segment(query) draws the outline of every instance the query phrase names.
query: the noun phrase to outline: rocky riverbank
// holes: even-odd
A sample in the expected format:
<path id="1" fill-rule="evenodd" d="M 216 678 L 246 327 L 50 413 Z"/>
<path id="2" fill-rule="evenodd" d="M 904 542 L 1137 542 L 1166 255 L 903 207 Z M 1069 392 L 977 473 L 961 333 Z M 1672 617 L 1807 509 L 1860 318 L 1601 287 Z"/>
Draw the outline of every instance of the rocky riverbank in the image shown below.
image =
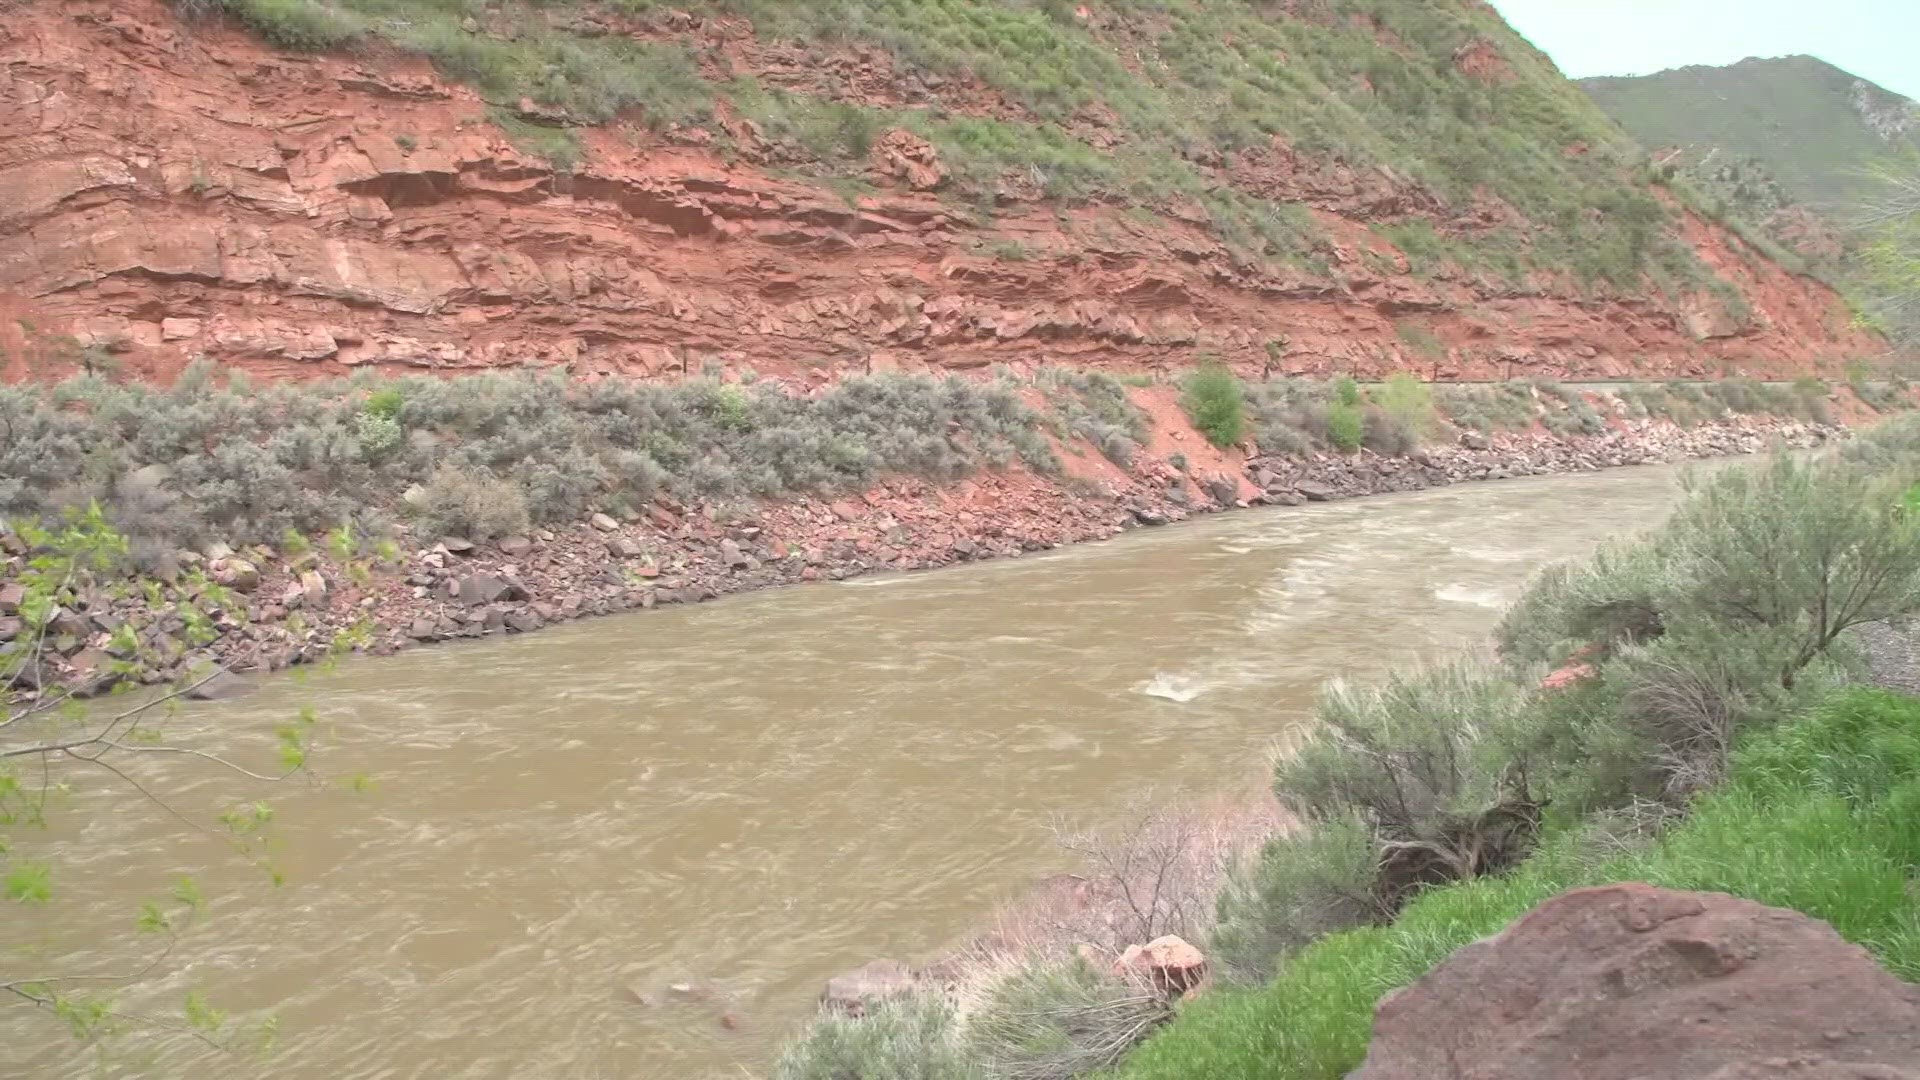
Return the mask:
<path id="1" fill-rule="evenodd" d="M 216 663 L 232 670 L 276 670 L 347 651 L 385 654 L 431 642 L 529 631 L 581 617 L 699 602 L 758 588 L 1006 558 L 1251 504 L 1293 505 L 1458 483 L 1759 452 L 1768 445 L 1813 446 L 1844 435 L 1838 427 L 1746 415 L 1684 430 L 1659 420 L 1626 421 L 1598 436 L 1461 434 L 1456 442 L 1393 458 L 1376 455 L 1239 456 L 1142 453 L 1125 471 L 1071 462 L 1064 480 L 1008 470 L 943 485 L 921 480 L 883 481 L 859 496 L 733 508 L 660 501 L 621 520 L 601 513 L 575 524 L 479 544 L 457 537 L 401 536 L 410 546 L 378 556 L 348 549 L 283 551 L 261 546 L 178 552 L 146 582 L 82 589 L 50 618 L 39 659 L 15 677 L 24 687 L 72 684 L 97 693 L 122 680 L 166 683 Z M 22 651 L 29 630 L 20 610 L 30 552 L 21 537 L 4 534 L 5 574 L 0 580 L 0 649 Z"/>

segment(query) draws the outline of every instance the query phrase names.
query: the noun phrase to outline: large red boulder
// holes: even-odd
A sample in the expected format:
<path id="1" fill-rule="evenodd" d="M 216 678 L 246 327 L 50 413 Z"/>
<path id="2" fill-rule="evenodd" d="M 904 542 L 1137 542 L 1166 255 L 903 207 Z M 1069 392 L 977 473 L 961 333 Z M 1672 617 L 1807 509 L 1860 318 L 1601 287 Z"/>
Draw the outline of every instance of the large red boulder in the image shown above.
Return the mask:
<path id="1" fill-rule="evenodd" d="M 1462 948 L 1425 977 L 1380 1003 L 1368 1056 L 1348 1080 L 1536 1080 L 1549 1077 L 1588 1080 L 1920 1080 L 1920 989 L 1900 981 L 1818 919 L 1725 895 L 1679 892 L 1636 883 L 1571 891 L 1546 902 L 1498 935 Z"/>

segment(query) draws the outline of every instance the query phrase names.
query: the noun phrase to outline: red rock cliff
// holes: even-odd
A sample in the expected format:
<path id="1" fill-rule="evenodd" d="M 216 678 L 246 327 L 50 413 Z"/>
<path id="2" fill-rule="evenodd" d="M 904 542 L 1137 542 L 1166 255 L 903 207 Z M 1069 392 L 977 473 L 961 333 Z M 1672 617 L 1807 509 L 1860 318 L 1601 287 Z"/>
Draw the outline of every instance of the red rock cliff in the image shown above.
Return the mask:
<path id="1" fill-rule="evenodd" d="M 1407 262 L 1360 223 L 1371 197 L 1362 181 L 1311 200 L 1332 243 L 1327 276 L 1248 267 L 1200 225 L 1166 217 L 1153 224 L 1106 207 L 1013 203 L 989 225 L 923 191 L 940 169 L 912 139 L 881 139 L 875 170 L 884 192 L 850 204 L 830 191 L 722 160 L 695 131 L 657 138 L 623 128 L 590 131 L 588 160 L 571 176 L 513 150 L 472 91 L 442 81 L 424 61 L 388 54 L 319 57 L 276 52 L 238 30 L 182 24 L 157 0 L 17 6 L 0 25 L 0 339 L 13 378 L 77 343 L 115 350 L 133 369 L 161 375 L 199 353 L 282 378 L 334 374 L 357 364 L 463 369 L 529 362 L 654 375 L 715 362 L 785 376 L 871 368 L 1053 362 L 1135 369 L 1182 365 L 1211 352 L 1247 370 L 1376 374 L 1407 367 L 1433 378 L 1797 373 L 1878 349 L 1853 331 L 1829 288 L 1771 265 L 1718 227 L 1688 218 L 1687 237 L 1751 310 L 1743 324 L 1718 299 L 1597 301 L 1548 283 L 1523 295 L 1458 273 L 1429 279 L 1368 269 Z M 1299 195 L 1295 162 L 1282 152 L 1240 162 L 1236 185 Z"/>

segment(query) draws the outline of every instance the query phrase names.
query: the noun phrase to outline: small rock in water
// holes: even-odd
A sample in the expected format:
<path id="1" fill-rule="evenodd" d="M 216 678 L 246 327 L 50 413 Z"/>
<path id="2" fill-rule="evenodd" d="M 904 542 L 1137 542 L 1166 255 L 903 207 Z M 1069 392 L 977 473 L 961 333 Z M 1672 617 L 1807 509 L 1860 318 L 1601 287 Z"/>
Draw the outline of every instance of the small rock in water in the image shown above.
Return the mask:
<path id="1" fill-rule="evenodd" d="M 191 687 L 186 695 L 189 699 L 207 701 L 226 700 L 245 695 L 255 689 L 253 684 L 221 668 L 211 676 Z"/>
<path id="2" fill-rule="evenodd" d="M 898 960 L 880 959 L 829 980 L 820 999 L 826 1008 L 839 1011 L 853 1017 L 863 1016 L 871 1008 L 885 1001 L 906 995 L 914 989 L 915 982 L 911 970 Z"/>

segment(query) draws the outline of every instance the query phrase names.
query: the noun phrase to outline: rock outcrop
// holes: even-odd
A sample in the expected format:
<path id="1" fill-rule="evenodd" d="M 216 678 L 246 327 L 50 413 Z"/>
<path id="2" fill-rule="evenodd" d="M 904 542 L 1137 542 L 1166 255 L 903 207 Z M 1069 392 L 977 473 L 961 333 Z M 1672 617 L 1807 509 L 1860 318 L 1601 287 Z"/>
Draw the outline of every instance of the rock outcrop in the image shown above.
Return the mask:
<path id="1" fill-rule="evenodd" d="M 1787 1080 L 1913 1080 L 1920 1077 L 1920 988 L 1899 981 L 1817 919 L 1720 894 L 1685 893 L 1636 883 L 1573 891 L 1548 901 L 1493 938 L 1463 948 L 1422 979 L 1381 1002 L 1367 1059 L 1348 1080 L 1537 1080 L 1548 1076 L 1591 1080 Z"/>
<path id="2" fill-rule="evenodd" d="M 1164 935 L 1144 945 L 1129 946 L 1114 965 L 1114 974 L 1133 974 L 1143 979 L 1156 990 L 1167 995 L 1181 995 L 1199 988 L 1208 973 L 1208 962 L 1199 949 L 1177 935 Z"/>
<path id="3" fill-rule="evenodd" d="M 1572 280 L 1512 288 L 1452 270 L 1421 276 L 1368 223 L 1409 210 L 1411 196 L 1375 171 L 1307 160 L 1282 146 L 1252 150 L 1221 166 L 1223 180 L 1254 197 L 1306 201 L 1326 239 L 1314 269 L 1251 265 L 1211 231 L 1203 212 L 1141 217 L 1097 201 L 1066 207 L 1011 188 L 989 218 L 940 198 L 947 170 L 924 140 L 901 130 L 883 133 L 873 146 L 875 192 L 850 199 L 824 186 L 716 150 L 699 130 L 654 134 L 638 124 L 586 130 L 583 162 L 568 171 L 514 148 L 474 90 L 444 81 L 424 60 L 379 50 L 320 56 L 277 52 L 237 28 L 182 24 L 161 0 L 80 0 L 13 7 L 0 30 L 0 343 L 11 379 L 75 366 L 81 346 L 115 354 L 129 372 L 163 376 L 198 354 L 285 379 L 335 374 L 359 365 L 456 370 L 528 363 L 671 378 L 712 363 L 799 382 L 888 367 L 981 368 L 996 362 L 1171 369 L 1209 352 L 1248 372 L 1379 374 L 1405 368 L 1436 378 L 1682 376 L 1734 369 L 1779 376 L 1878 349 L 1851 330 L 1827 286 L 1783 271 L 1716 226 L 1688 218 L 1687 236 L 1751 316 L 1736 322 L 1717 295 L 1594 300 Z M 727 39 L 730 60 L 805 85 L 809 57 Z M 871 56 L 842 74 L 874 95 L 905 77 Z M 1500 66 L 1483 48 L 1462 54 L 1460 64 L 1495 80 Z M 750 144 L 752 123 L 722 114 L 719 123 Z"/>

